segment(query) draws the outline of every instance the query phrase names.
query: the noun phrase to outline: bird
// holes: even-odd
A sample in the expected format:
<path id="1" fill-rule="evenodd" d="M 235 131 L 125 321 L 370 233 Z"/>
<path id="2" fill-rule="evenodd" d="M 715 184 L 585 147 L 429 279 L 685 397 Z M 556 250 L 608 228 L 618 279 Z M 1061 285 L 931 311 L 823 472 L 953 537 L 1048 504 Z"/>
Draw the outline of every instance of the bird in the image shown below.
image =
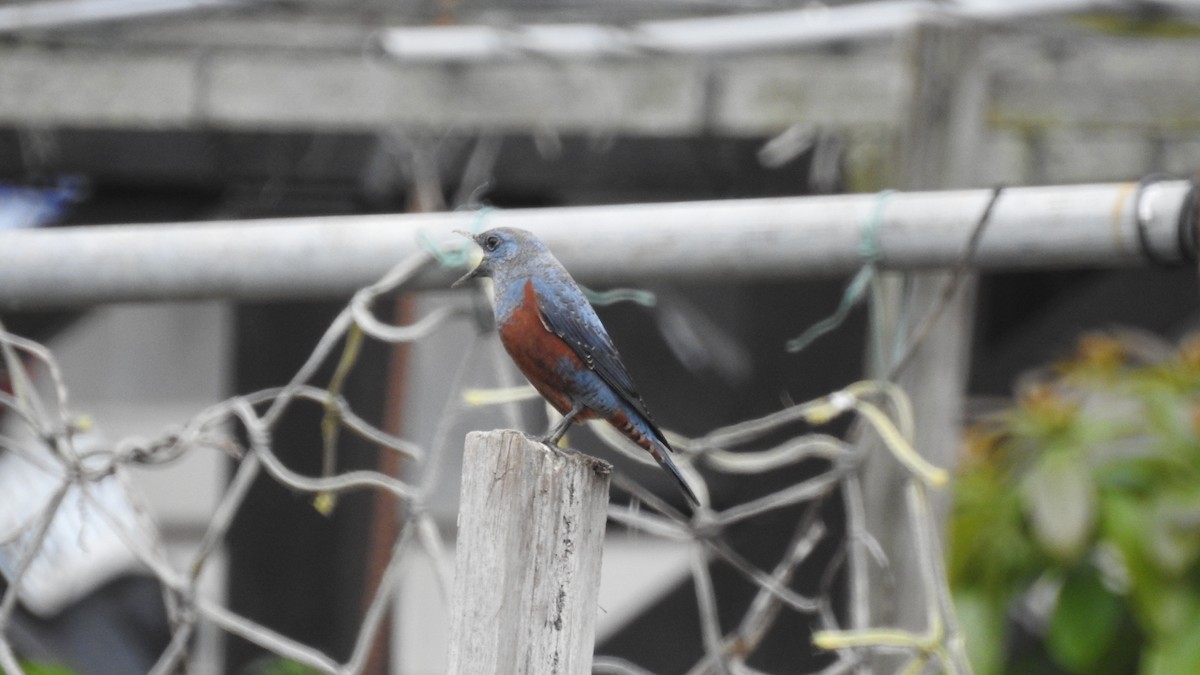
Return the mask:
<path id="1" fill-rule="evenodd" d="M 513 361 L 541 396 L 563 416 L 539 440 L 554 448 L 572 423 L 581 423 L 589 419 L 603 419 L 648 453 L 672 476 L 687 499 L 694 505 L 700 505 L 696 495 L 671 458 L 672 448 L 662 432 L 654 423 L 608 333 L 581 288 L 541 240 L 526 230 L 503 226 L 475 234 L 458 232 L 474 241 L 484 252 L 480 263 L 451 285 L 456 288 L 474 278 L 489 277 L 494 283 L 494 312 L 499 338 Z"/>

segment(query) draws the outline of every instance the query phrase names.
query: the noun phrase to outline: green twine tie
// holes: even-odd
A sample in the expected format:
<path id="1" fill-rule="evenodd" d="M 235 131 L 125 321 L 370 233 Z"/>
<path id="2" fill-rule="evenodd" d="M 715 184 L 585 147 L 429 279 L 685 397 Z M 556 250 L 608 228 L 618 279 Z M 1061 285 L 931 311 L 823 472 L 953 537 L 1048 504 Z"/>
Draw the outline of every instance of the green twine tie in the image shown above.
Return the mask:
<path id="1" fill-rule="evenodd" d="M 420 229 L 417 233 L 418 244 L 427 252 L 443 267 L 450 268 L 467 268 L 471 262 L 471 242 L 465 239 L 457 240 L 449 240 L 440 244 L 432 239 L 426 231 Z M 469 228 L 469 232 L 476 233 L 481 232 L 485 221 L 496 208 L 484 205 L 475 212 L 475 219 Z"/>
<path id="2" fill-rule="evenodd" d="M 581 287 L 590 303 L 594 306 L 605 306 L 614 304 L 618 302 L 629 301 L 647 307 L 654 307 L 658 299 L 653 292 L 634 288 L 618 288 L 605 291 L 595 291 L 586 287 Z"/>
<path id="3" fill-rule="evenodd" d="M 883 219 L 884 208 L 895 192 L 891 190 L 885 190 L 878 193 L 870 218 L 864 225 L 858 249 L 866 261 L 846 287 L 839 305 L 833 314 L 812 325 L 799 336 L 786 343 L 787 352 L 794 353 L 803 350 L 818 338 L 834 330 L 842 324 L 853 307 L 860 302 L 877 272 L 877 264 L 882 255 L 878 232 Z"/>

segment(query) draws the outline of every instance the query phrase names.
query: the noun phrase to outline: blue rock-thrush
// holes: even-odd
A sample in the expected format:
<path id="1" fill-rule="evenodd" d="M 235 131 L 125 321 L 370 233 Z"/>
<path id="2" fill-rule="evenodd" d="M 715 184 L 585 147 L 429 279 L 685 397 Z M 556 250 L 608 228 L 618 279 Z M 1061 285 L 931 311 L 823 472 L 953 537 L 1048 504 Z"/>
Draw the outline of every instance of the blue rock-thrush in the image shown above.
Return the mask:
<path id="1" fill-rule="evenodd" d="M 670 457 L 671 447 L 650 417 L 632 379 L 598 316 L 573 278 L 537 237 L 526 231 L 514 228 L 496 228 L 471 237 L 484 251 L 480 264 L 456 282 L 455 286 L 475 277 L 492 277 L 496 294 L 494 308 L 500 341 L 531 384 L 564 417 L 540 439 L 554 447 L 572 422 L 579 423 L 592 418 L 602 418 L 643 449 L 674 477 L 688 500 L 697 505 L 698 499 Z"/>

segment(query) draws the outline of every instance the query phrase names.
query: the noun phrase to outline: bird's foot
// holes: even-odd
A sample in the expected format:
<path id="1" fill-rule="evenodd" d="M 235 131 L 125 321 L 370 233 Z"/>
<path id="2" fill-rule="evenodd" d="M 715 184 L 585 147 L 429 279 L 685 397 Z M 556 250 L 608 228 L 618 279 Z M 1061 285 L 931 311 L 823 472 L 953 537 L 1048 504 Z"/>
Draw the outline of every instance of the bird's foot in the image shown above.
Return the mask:
<path id="1" fill-rule="evenodd" d="M 555 445 L 548 446 L 558 455 L 564 458 L 572 458 L 580 456 L 580 452 L 568 447 L 562 447 Z"/>
<path id="2" fill-rule="evenodd" d="M 561 437 L 555 439 L 554 434 L 533 435 L 526 433 L 525 436 L 531 441 L 542 444 L 546 446 L 556 453 L 564 457 L 571 457 L 579 454 L 578 452 L 568 447 L 560 446 L 559 443 Z"/>
<path id="3" fill-rule="evenodd" d="M 541 435 L 533 434 L 529 432 L 522 431 L 521 433 L 527 440 L 531 442 L 546 445 L 550 445 L 547 441 L 547 436 L 543 434 Z"/>

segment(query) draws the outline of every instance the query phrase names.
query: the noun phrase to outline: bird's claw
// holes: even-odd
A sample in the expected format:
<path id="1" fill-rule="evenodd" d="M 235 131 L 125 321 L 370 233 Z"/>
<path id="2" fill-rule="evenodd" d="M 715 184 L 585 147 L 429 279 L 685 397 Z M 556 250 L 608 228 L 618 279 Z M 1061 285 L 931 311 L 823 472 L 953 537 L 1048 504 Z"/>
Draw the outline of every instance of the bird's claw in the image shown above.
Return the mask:
<path id="1" fill-rule="evenodd" d="M 526 438 L 532 441 L 546 446 L 556 453 L 564 457 L 570 457 L 578 454 L 578 452 L 569 448 L 559 446 L 557 440 L 553 438 L 551 434 L 545 434 L 536 436 L 525 432 Z"/>

